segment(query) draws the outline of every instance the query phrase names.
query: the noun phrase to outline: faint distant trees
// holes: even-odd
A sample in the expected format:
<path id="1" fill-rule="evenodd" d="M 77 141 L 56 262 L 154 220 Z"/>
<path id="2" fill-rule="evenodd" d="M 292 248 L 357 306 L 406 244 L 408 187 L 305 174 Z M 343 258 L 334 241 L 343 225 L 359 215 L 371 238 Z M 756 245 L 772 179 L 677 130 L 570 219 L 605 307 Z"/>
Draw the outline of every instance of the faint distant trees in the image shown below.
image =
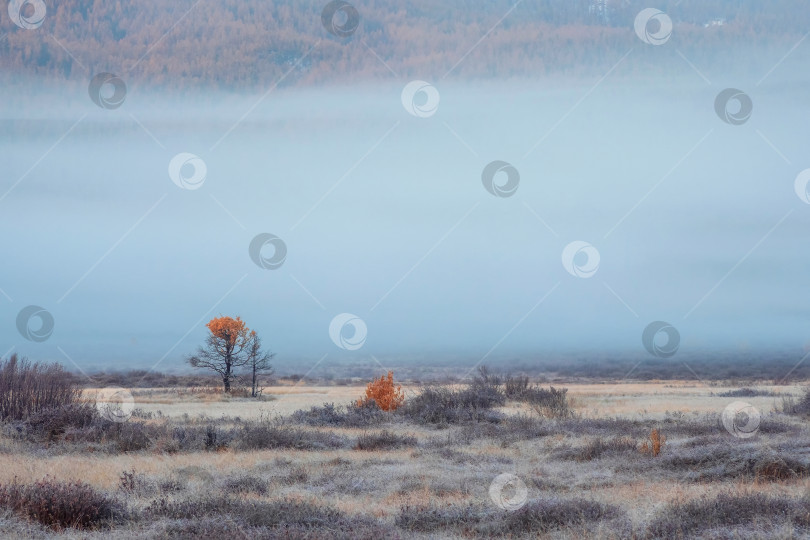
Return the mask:
<path id="1" fill-rule="evenodd" d="M 239 317 L 233 318 L 225 316 L 213 318 L 206 326 L 209 331 L 205 345 L 200 347 L 195 355 L 190 356 L 187 360 L 192 367 L 208 369 L 218 374 L 222 378 L 224 392 L 230 393 L 232 383 L 237 377 L 236 371 L 240 368 L 248 366 L 254 371 L 254 381 L 257 373 L 270 369 L 269 362 L 272 355 L 261 351 L 261 342 L 256 332 L 248 328 L 244 321 Z"/>

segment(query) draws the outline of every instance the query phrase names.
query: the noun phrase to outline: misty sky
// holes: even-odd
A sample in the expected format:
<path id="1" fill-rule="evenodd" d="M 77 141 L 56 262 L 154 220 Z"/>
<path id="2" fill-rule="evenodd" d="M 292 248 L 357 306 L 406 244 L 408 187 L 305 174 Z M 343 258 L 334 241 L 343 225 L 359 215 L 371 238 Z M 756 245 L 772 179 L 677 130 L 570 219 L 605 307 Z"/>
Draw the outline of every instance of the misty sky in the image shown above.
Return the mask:
<path id="1" fill-rule="evenodd" d="M 401 100 L 405 79 L 385 84 L 278 90 L 271 93 L 169 95 L 131 86 L 122 107 L 106 111 L 89 100 L 86 87 L 52 87 L 24 80 L 1 106 L 4 173 L 0 179 L 3 269 L 0 279 L 0 354 L 10 349 L 32 357 L 113 369 L 151 366 L 162 359 L 160 369 L 173 370 L 205 337 L 204 323 L 217 314 L 239 315 L 261 334 L 279 362 L 310 365 L 328 353 L 333 358 L 467 355 L 471 358 L 552 351 L 643 351 L 641 333 L 650 321 L 667 321 L 679 330 L 681 352 L 754 348 L 801 349 L 810 340 L 806 240 L 810 209 L 794 192 L 794 179 L 807 167 L 807 74 L 788 61 L 770 75 L 744 70 L 707 81 L 695 74 L 665 83 L 622 76 L 622 67 L 596 87 L 597 79 L 433 83 L 441 98 L 436 113 L 424 119 L 408 114 Z M 714 111 L 715 96 L 728 86 L 744 90 L 755 104 L 750 121 L 737 126 L 724 123 Z M 278 235 L 289 249 L 284 264 L 276 270 L 261 269 L 249 258 L 248 245 L 260 232 Z M 208 173 L 200 189 L 182 190 L 168 176 L 169 161 L 183 151 L 203 159 Z M 330 320 L 344 312 L 363 319 L 369 333 L 361 349 L 341 350 L 329 337 Z M 40 305 L 54 316 L 53 334 L 43 342 L 26 341 L 16 329 L 17 314 L 28 305 Z M 569 274 L 560 259 L 566 244 L 587 241 L 600 253 L 599 269 L 587 280 Z M 495 160 L 508 162 L 520 173 L 519 187 L 512 197 L 494 197 L 482 184 L 483 167 Z"/>

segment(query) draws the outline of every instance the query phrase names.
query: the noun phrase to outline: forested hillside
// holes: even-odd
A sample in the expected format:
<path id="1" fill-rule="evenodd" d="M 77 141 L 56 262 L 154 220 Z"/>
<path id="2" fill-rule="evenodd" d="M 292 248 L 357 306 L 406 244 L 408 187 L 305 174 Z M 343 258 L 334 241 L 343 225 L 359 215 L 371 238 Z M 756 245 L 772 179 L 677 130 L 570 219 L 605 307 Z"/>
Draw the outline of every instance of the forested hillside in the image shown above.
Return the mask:
<path id="1" fill-rule="evenodd" d="M 786 53 L 810 27 L 810 13 L 804 0 L 656 0 L 524 0 L 516 4 L 511 0 L 354 0 L 360 23 L 355 34 L 342 40 L 325 31 L 320 15 L 327 1 L 271 0 L 193 0 L 159 1 L 45 0 L 47 13 L 39 29 L 20 29 L 3 9 L 0 30 L 0 65 L 6 78 L 33 75 L 76 80 L 86 79 L 100 71 L 109 71 L 152 86 L 185 87 L 198 85 L 224 88 L 265 85 L 285 76 L 284 85 L 301 85 L 392 77 L 448 78 L 534 76 L 558 73 L 574 74 L 604 71 L 635 46 L 633 70 L 648 72 L 661 67 L 660 57 L 682 53 L 701 68 L 733 61 L 754 62 L 747 51 L 752 44 Z M 650 47 L 638 40 L 632 28 L 636 13 L 652 4 L 671 16 L 675 28 L 666 47 Z"/>

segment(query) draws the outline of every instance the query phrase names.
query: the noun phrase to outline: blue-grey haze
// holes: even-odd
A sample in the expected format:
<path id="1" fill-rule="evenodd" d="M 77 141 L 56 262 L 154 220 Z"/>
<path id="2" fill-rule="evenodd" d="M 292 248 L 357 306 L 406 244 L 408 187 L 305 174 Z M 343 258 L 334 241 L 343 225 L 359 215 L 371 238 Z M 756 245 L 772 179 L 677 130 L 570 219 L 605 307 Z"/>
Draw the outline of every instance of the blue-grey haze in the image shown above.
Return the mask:
<path id="1" fill-rule="evenodd" d="M 682 352 L 750 348 L 801 349 L 810 338 L 807 232 L 810 227 L 810 206 L 795 196 L 793 182 L 799 172 L 809 167 L 806 77 L 785 67 L 757 86 L 761 73 L 708 83 L 697 76 L 663 82 L 608 78 L 594 90 L 594 81 L 434 82 L 442 97 L 437 114 L 427 119 L 408 115 L 399 99 L 405 80 L 386 85 L 308 89 L 280 89 L 268 94 L 167 95 L 132 86 L 121 109 L 103 110 L 91 102 L 84 87 L 50 88 L 24 83 L 1 103 L 3 173 L 0 179 L 3 266 L 0 301 L 0 354 L 10 349 L 35 359 L 66 361 L 65 354 L 85 368 L 148 368 L 164 357 L 160 370 L 175 370 L 205 336 L 204 323 L 216 314 L 239 315 L 260 333 L 280 363 L 297 363 L 303 371 L 328 353 L 327 359 L 466 356 L 472 359 L 563 351 L 642 353 L 641 333 L 649 321 L 664 320 L 679 328 Z M 714 112 L 714 97 L 725 87 L 741 88 L 753 98 L 752 120 L 741 126 L 725 125 Z M 168 179 L 167 164 L 179 152 L 195 153 L 205 161 L 209 174 L 200 190 L 181 190 Z M 329 320 L 346 311 L 366 321 L 369 339 L 358 351 L 340 351 L 328 337 Z M 279 270 L 261 270 L 247 256 L 250 240 L 263 231 L 278 235 L 288 244 L 288 259 Z M 564 271 L 561 250 L 573 240 L 586 240 L 599 250 L 602 264 L 591 279 L 579 279 Z M 53 335 L 41 344 L 25 341 L 16 330 L 15 317 L 29 303 L 46 307 L 56 319 Z M 512 198 L 495 198 L 482 187 L 481 171 L 492 160 L 506 160 L 520 171 L 520 187 Z"/>

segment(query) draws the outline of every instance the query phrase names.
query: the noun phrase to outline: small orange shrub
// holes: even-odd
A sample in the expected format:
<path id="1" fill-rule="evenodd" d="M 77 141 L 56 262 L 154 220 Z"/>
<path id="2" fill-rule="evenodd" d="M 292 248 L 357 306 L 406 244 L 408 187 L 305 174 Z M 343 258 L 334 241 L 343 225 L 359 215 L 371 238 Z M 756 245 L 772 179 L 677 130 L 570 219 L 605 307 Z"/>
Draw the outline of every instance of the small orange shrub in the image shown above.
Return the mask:
<path id="1" fill-rule="evenodd" d="M 367 384 L 365 397 L 357 401 L 358 406 L 364 406 L 372 400 L 384 411 L 393 411 L 403 404 L 404 400 L 404 393 L 399 385 L 395 386 L 393 379 L 393 372 L 389 371 L 387 376 L 383 376 Z"/>
<path id="2" fill-rule="evenodd" d="M 654 457 L 657 457 L 660 453 L 666 441 L 666 437 L 657 429 L 653 429 L 648 437 L 648 440 L 644 441 L 641 446 L 640 451 L 645 454 L 649 454 Z"/>

